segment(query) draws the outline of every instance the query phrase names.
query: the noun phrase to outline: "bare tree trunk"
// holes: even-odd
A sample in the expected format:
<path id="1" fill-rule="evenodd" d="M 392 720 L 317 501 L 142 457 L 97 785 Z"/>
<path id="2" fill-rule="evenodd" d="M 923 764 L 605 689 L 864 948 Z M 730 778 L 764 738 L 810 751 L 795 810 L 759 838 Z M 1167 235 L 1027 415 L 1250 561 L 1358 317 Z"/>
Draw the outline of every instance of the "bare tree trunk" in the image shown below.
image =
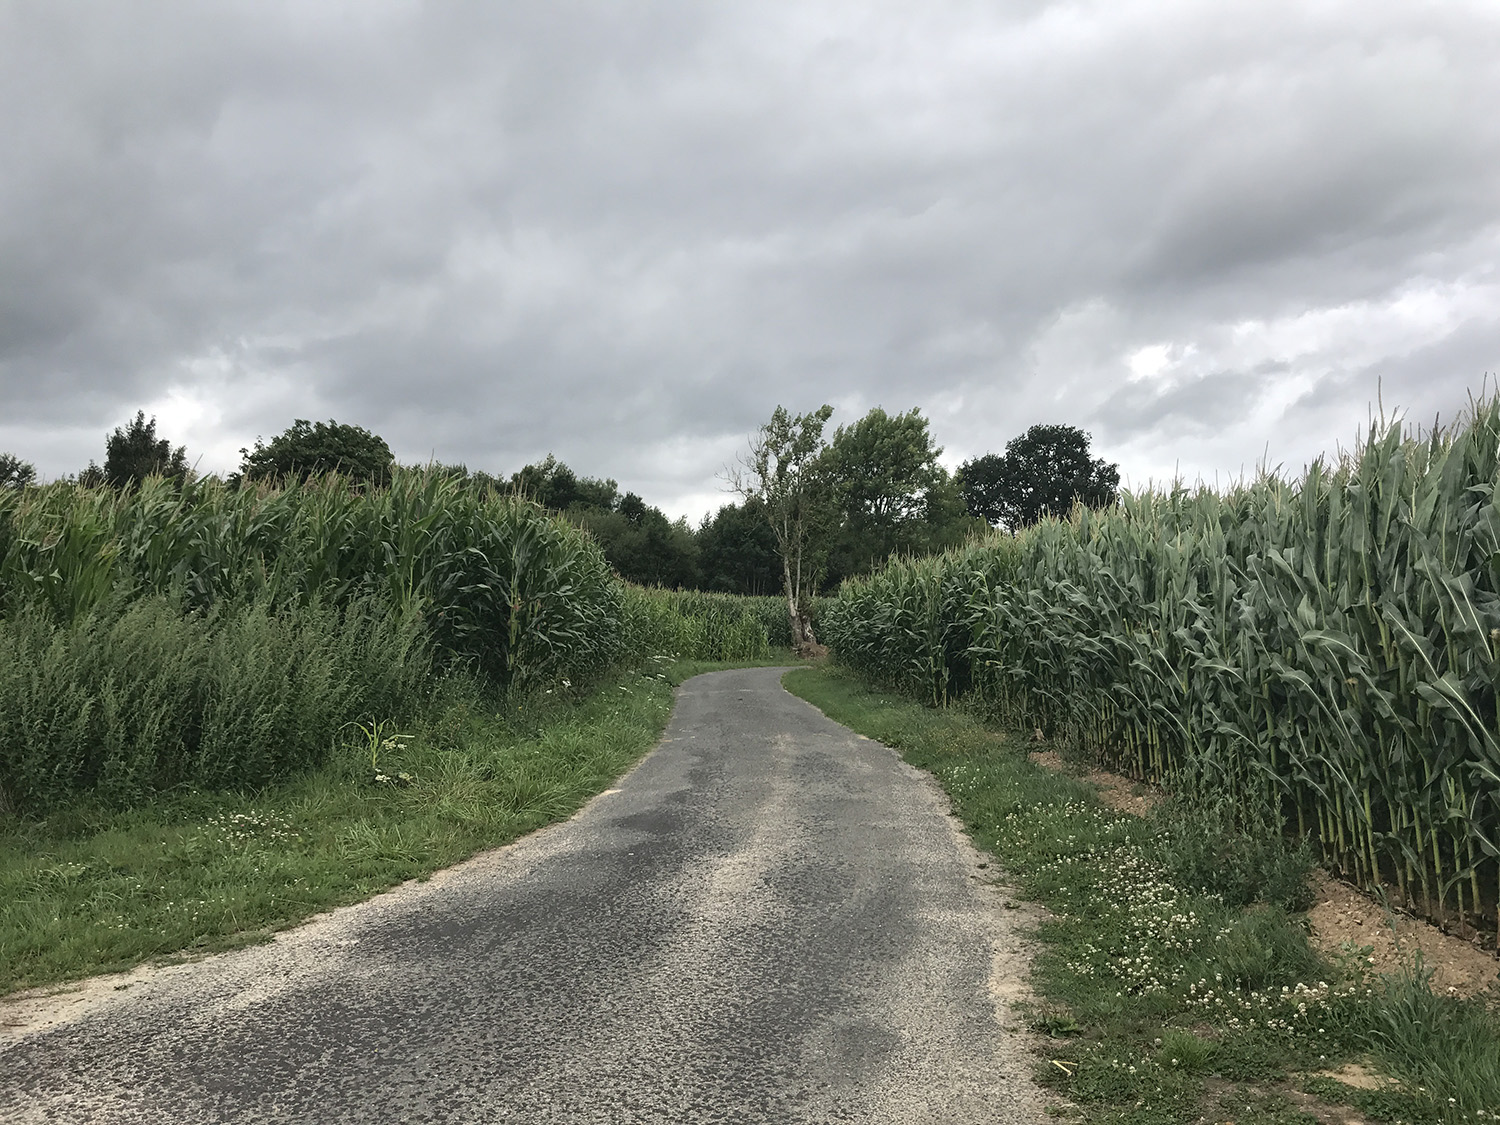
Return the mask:
<path id="1" fill-rule="evenodd" d="M 803 643 L 807 646 L 811 647 L 817 645 L 817 641 L 812 628 L 810 616 L 810 612 L 801 612 L 800 617 L 801 626 L 803 637 Z"/>
<path id="2" fill-rule="evenodd" d="M 797 603 L 796 589 L 794 583 L 789 560 L 784 553 L 783 557 L 784 589 L 787 602 L 793 649 L 800 649 L 804 643 L 802 618 Z"/>

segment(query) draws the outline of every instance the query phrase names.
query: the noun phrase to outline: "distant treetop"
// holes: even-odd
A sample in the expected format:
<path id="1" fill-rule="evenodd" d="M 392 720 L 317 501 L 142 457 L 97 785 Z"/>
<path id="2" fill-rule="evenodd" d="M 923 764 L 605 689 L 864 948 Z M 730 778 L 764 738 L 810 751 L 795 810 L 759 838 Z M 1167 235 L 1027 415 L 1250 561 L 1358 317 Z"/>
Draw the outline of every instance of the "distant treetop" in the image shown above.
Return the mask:
<path id="1" fill-rule="evenodd" d="M 1093 508 L 1106 507 L 1116 502 L 1119 466 L 1091 457 L 1090 434 L 1069 425 L 1035 425 L 1007 444 L 1004 455 L 988 454 L 965 463 L 958 469 L 964 499 L 972 515 L 1014 531 L 1035 523 L 1048 514 L 1066 518 L 1076 501 Z"/>
<path id="2" fill-rule="evenodd" d="M 126 427 L 117 428 L 106 438 L 106 457 L 102 472 L 103 481 L 115 487 L 126 487 L 152 475 L 159 475 L 185 481 L 190 475 L 184 445 L 173 448 L 168 440 L 156 438 L 156 418 L 147 419 L 142 410 L 134 418 Z"/>
<path id="3" fill-rule="evenodd" d="M 334 421 L 314 423 L 297 418 L 291 427 L 265 444 L 258 437 L 253 449 L 242 449 L 241 473 L 246 481 L 295 479 L 301 481 L 328 473 L 338 473 L 359 482 L 382 486 L 388 483 L 394 463 L 393 455 L 383 439 L 361 427 Z"/>
<path id="4" fill-rule="evenodd" d="M 0 488 L 23 489 L 34 483 L 36 475 L 34 466 L 9 453 L 0 453 Z"/>
<path id="5" fill-rule="evenodd" d="M 577 508 L 613 510 L 619 499 L 616 481 L 612 480 L 577 476 L 572 469 L 549 453 L 544 461 L 526 465 L 510 477 L 510 488 L 552 510 L 562 512 Z"/>

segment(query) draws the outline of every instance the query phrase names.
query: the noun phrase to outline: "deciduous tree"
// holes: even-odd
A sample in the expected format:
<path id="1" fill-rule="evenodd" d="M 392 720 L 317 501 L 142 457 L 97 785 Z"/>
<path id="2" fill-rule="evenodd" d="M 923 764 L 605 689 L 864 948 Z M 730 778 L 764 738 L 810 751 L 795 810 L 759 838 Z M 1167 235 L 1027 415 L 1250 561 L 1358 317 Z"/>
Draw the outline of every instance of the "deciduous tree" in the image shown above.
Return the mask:
<path id="1" fill-rule="evenodd" d="M 1090 434 L 1069 425 L 1036 425 L 1008 443 L 1004 455 L 989 454 L 962 464 L 959 473 L 964 498 L 970 512 L 989 523 L 1002 525 L 1014 531 L 1039 521 L 1047 513 L 1065 518 L 1076 501 L 1095 508 L 1113 505 L 1119 481 L 1119 466 L 1091 457 Z"/>
<path id="2" fill-rule="evenodd" d="M 823 429 L 834 408 L 826 404 L 811 412 L 794 416 L 778 404 L 770 420 L 751 437 L 749 453 L 727 473 L 730 487 L 746 499 L 759 502 L 776 539 L 793 641 L 799 649 L 816 643 L 810 620 L 810 602 L 819 577 L 819 534 L 827 524 L 830 506 L 817 466 L 824 448 Z"/>
<path id="3" fill-rule="evenodd" d="M 937 460 L 943 449 L 934 445 L 927 420 L 915 408 L 903 414 L 892 415 L 877 406 L 850 427 L 839 426 L 821 459 L 823 471 L 835 485 L 841 506 L 849 516 L 888 526 L 920 514 L 926 490 L 943 474 Z"/>
<path id="4" fill-rule="evenodd" d="M 551 510 L 563 512 L 576 508 L 614 511 L 620 501 L 616 480 L 579 476 L 567 465 L 550 453 L 543 461 L 525 466 L 510 478 L 511 487 Z"/>
<path id="5" fill-rule="evenodd" d="M 895 552 L 928 552 L 960 542 L 973 528 L 961 504 L 952 504 L 953 486 L 946 471 L 937 461 L 943 450 L 934 443 L 927 419 L 915 408 L 903 414 L 889 414 L 877 406 L 851 426 L 838 428 L 819 461 L 819 473 L 839 509 L 839 523 L 830 541 L 827 576 L 830 583 L 869 570 Z"/>
<path id="6" fill-rule="evenodd" d="M 392 454 L 384 439 L 361 427 L 334 421 L 313 423 L 297 418 L 291 427 L 265 444 L 258 437 L 253 449 L 241 449 L 242 458 L 241 473 L 246 480 L 272 480 L 293 479 L 301 481 L 326 473 L 338 473 L 358 482 L 380 487 L 388 484 L 394 463 Z"/>
<path id="7" fill-rule="evenodd" d="M 758 596 L 774 594 L 781 586 L 781 567 L 776 538 L 759 501 L 753 499 L 724 505 L 710 518 L 706 518 L 697 533 L 700 587 L 707 590 Z"/>
<path id="8" fill-rule="evenodd" d="M 33 465 L 10 453 L 0 453 L 0 488 L 21 489 L 29 486 L 35 482 L 36 473 Z"/>
<path id="9" fill-rule="evenodd" d="M 116 487 L 126 487 L 152 475 L 161 475 L 184 481 L 190 474 L 184 446 L 172 447 L 169 441 L 156 435 L 156 418 L 147 419 L 143 411 L 139 411 L 134 419 L 124 427 L 117 428 L 106 438 L 106 457 L 102 472 L 104 482 Z"/>
<path id="10" fill-rule="evenodd" d="M 634 493 L 627 493 L 615 511 L 599 508 L 574 507 L 567 515 L 591 532 L 616 572 L 627 581 L 670 588 L 691 588 L 697 585 L 697 541 L 685 520 L 672 521 L 659 508 L 647 505 Z"/>

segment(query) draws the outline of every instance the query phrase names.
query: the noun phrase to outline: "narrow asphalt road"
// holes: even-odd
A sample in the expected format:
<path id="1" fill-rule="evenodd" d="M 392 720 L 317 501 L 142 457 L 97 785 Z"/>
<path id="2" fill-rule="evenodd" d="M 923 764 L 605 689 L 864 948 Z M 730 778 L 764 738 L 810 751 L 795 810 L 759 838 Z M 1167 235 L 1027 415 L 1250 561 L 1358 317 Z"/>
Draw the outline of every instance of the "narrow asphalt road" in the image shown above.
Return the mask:
<path id="1" fill-rule="evenodd" d="M 654 1122 L 1022 1123 L 1041 1119 L 1022 1037 L 1004 1000 L 1023 972 L 1024 942 L 930 781 L 881 746 L 855 735 L 781 689 L 779 668 L 708 673 L 683 685 L 665 741 L 633 772 L 571 820 L 375 900 L 325 916 L 264 946 L 134 975 L 127 990 L 105 981 L 79 995 L 56 998 L 0 1034 L 0 1122 L 276 1122 Z"/>

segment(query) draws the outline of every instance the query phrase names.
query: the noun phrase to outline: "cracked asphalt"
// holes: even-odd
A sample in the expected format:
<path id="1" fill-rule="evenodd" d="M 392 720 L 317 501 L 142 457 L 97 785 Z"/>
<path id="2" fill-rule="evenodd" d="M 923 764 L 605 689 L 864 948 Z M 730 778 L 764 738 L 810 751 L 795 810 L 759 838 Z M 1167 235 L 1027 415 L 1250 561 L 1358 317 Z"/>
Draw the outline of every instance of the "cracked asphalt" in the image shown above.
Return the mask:
<path id="1" fill-rule="evenodd" d="M 0 1122 L 187 1122 L 952 1123 L 956 1125 L 1042 1120 L 1022 1029 L 1006 1003 L 1024 988 L 1026 940 L 931 781 L 887 749 L 836 724 L 780 688 L 781 668 L 712 672 L 683 684 L 665 740 L 632 772 L 570 820 L 363 904 L 328 914 L 257 948 L 97 981 L 77 991 L 0 1010 Z"/>

